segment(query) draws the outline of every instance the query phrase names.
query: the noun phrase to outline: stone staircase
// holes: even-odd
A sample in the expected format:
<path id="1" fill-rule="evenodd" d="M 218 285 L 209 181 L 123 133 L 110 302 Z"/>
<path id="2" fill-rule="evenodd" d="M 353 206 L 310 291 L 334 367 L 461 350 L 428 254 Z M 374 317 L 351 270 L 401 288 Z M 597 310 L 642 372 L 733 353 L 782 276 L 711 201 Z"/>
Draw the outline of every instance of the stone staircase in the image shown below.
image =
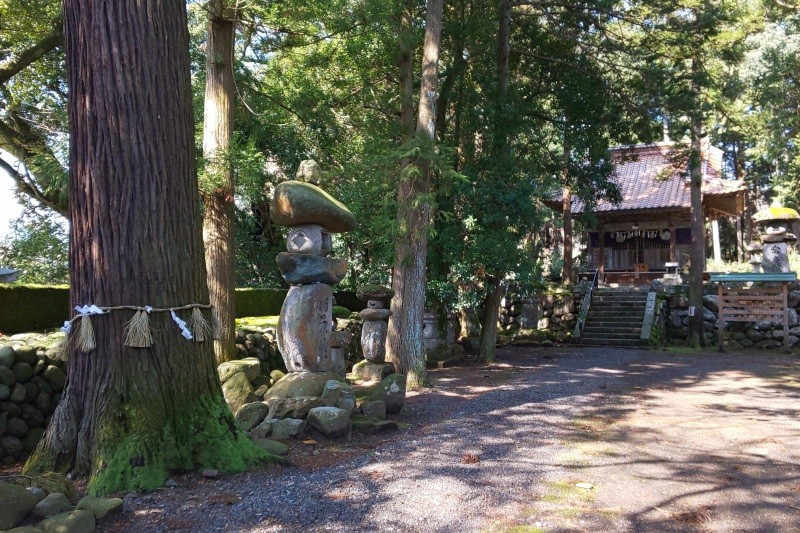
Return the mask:
<path id="1" fill-rule="evenodd" d="M 635 287 L 613 288 L 598 287 L 594 292 L 591 304 L 580 339 L 580 344 L 599 346 L 638 346 L 647 345 L 647 341 L 642 341 L 640 337 L 647 299 L 647 291 Z"/>

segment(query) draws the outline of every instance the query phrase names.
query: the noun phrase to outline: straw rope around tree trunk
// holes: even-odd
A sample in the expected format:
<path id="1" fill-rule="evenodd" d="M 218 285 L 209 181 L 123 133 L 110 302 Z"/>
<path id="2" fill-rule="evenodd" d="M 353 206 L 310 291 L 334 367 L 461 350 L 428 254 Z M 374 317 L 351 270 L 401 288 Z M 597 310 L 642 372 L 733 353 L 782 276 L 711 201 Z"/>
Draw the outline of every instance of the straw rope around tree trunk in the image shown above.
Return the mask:
<path id="1" fill-rule="evenodd" d="M 153 343 L 152 329 L 149 316 L 153 313 L 169 313 L 173 321 L 179 328 L 183 337 L 191 341 L 200 342 L 221 337 L 221 326 L 212 305 L 192 303 L 179 306 L 159 308 L 148 306 L 137 306 L 127 305 L 106 307 L 93 305 L 76 306 L 77 315 L 65 322 L 61 330 L 67 334 L 62 346 L 61 359 L 66 360 L 70 343 L 74 341 L 77 347 L 86 354 L 96 349 L 95 335 L 91 320 L 92 316 L 121 311 L 134 311 L 132 318 L 125 324 L 125 346 L 136 348 L 150 348 Z M 186 322 L 178 316 L 177 312 L 190 309 L 192 314 Z M 211 310 L 211 319 L 210 324 L 203 314 L 203 310 Z M 77 335 L 72 335 L 77 323 Z"/>

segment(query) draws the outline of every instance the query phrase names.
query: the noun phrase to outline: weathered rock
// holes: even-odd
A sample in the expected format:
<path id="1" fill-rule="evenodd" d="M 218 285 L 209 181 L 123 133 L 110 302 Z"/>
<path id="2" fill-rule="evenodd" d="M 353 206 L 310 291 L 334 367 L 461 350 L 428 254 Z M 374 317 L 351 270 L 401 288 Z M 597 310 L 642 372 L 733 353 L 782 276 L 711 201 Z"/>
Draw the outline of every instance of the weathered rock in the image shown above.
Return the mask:
<path id="1" fill-rule="evenodd" d="M 10 436 L 5 436 L 0 439 L 0 446 L 8 456 L 13 457 L 17 457 L 21 455 L 24 449 L 23 445 L 21 441 L 18 437 Z"/>
<path id="2" fill-rule="evenodd" d="M 15 361 L 13 348 L 9 346 L 0 347 L 0 366 L 2 366 L 10 369 L 13 365 Z"/>
<path id="3" fill-rule="evenodd" d="M 354 365 L 352 371 L 361 381 L 379 381 L 383 379 L 394 372 L 394 365 L 391 363 L 372 363 L 365 360 Z"/>
<path id="4" fill-rule="evenodd" d="M 356 296 L 360 299 L 364 301 L 374 300 L 383 302 L 384 304 L 389 302 L 396 293 L 391 288 L 373 283 L 367 284 L 356 289 Z"/>
<path id="5" fill-rule="evenodd" d="M 33 512 L 34 515 L 39 518 L 47 518 L 74 509 L 68 498 L 62 493 L 55 492 L 48 495 L 34 507 Z"/>
<path id="6" fill-rule="evenodd" d="M 340 379 L 345 379 L 346 375 L 347 362 L 345 356 L 345 349 L 342 347 L 336 347 L 332 346 L 330 353 L 330 363 L 331 371 Z"/>
<path id="7" fill-rule="evenodd" d="M 0 401 L 4 401 L 9 399 L 11 395 L 11 388 L 7 385 L 0 383 Z"/>
<path id="8" fill-rule="evenodd" d="M 398 414 L 404 405 L 406 389 L 406 376 L 402 374 L 392 374 L 382 380 L 371 392 L 369 396 L 369 401 L 384 401 L 386 404 L 386 409 L 387 413 Z"/>
<path id="9" fill-rule="evenodd" d="M 265 395 L 263 400 L 268 401 L 275 398 L 308 397 L 321 397 L 326 383 L 329 379 L 335 379 L 336 375 L 326 372 L 291 372 L 269 389 Z"/>
<path id="10" fill-rule="evenodd" d="M 6 424 L 6 433 L 11 436 L 20 438 L 27 434 L 29 428 L 25 421 L 20 418 L 10 418 Z"/>
<path id="11" fill-rule="evenodd" d="M 67 382 L 67 376 L 62 369 L 50 364 L 44 371 L 42 375 L 56 392 L 61 392 L 64 388 Z"/>
<path id="12" fill-rule="evenodd" d="M 398 426 L 397 422 L 389 420 L 383 420 L 358 417 L 352 421 L 352 430 L 359 433 L 372 435 L 387 431 L 397 430 Z"/>
<path id="13" fill-rule="evenodd" d="M 292 227 L 287 236 L 287 250 L 292 253 L 305 254 L 324 257 L 329 255 L 332 249 L 332 240 L 329 232 L 321 226 L 314 224 L 309 224 Z"/>
<path id="14" fill-rule="evenodd" d="M 84 496 L 74 508 L 82 511 L 90 511 L 94 516 L 95 520 L 99 520 L 108 516 L 114 516 L 122 513 L 122 500 L 119 498 L 97 498 L 93 496 Z"/>
<path id="15" fill-rule="evenodd" d="M 257 398 L 249 381 L 243 372 L 238 372 L 228 379 L 222 386 L 223 395 L 232 412 L 237 412 L 243 405 L 257 401 Z"/>
<path id="16" fill-rule="evenodd" d="M 789 308 L 795 308 L 800 307 L 800 290 L 793 290 L 788 293 L 787 303 Z M 0 365 L 2 365 L 2 362 L 0 362 Z"/>
<path id="17" fill-rule="evenodd" d="M 12 367 L 12 371 L 15 377 L 17 382 L 23 384 L 28 382 L 34 375 L 34 371 L 31 365 L 27 363 L 23 362 L 16 362 Z"/>
<path id="18" fill-rule="evenodd" d="M 715 314 L 719 312 L 719 308 L 718 297 L 717 295 L 703 295 L 703 305 L 708 309 Z"/>
<path id="19" fill-rule="evenodd" d="M 310 409 L 324 405 L 323 400 L 319 397 L 292 397 L 290 398 L 273 398 L 268 401 L 268 411 L 267 418 L 271 419 L 290 418 L 298 419 L 306 417 Z"/>
<path id="20" fill-rule="evenodd" d="M 84 510 L 75 510 L 50 517 L 40 522 L 37 526 L 46 533 L 90 533 L 94 531 L 96 526 L 95 516 L 92 511 Z"/>
<path id="21" fill-rule="evenodd" d="M 281 371 L 276 369 L 277 370 L 272 370 L 269 375 L 272 380 L 276 383 L 280 380 L 286 376 L 286 374 Z"/>
<path id="22" fill-rule="evenodd" d="M 217 368 L 221 383 L 225 383 L 229 379 L 238 372 L 243 372 L 249 381 L 255 380 L 261 372 L 261 362 L 256 358 L 251 357 L 243 359 L 229 361 L 221 364 Z"/>
<path id="23" fill-rule="evenodd" d="M 320 188 L 312 184 L 291 180 L 277 184 L 270 208 L 271 222 L 283 226 L 295 226 L 303 224 L 319 224 L 332 233 L 348 232 L 355 228 L 356 220 L 347 207 Z"/>
<path id="24" fill-rule="evenodd" d="M 42 530 L 37 527 L 31 526 L 23 526 L 15 528 L 8 530 L 6 530 L 5 533 L 42 533 Z"/>
<path id="25" fill-rule="evenodd" d="M 770 350 L 779 348 L 783 346 L 782 342 L 775 340 L 771 339 L 767 339 L 756 343 L 755 345 L 757 348 Z"/>
<path id="26" fill-rule="evenodd" d="M 24 386 L 20 383 L 16 383 L 11 390 L 11 394 L 9 399 L 13 402 L 18 404 L 23 402 L 26 395 L 26 391 Z"/>
<path id="27" fill-rule="evenodd" d="M 253 441 L 257 446 L 271 454 L 276 455 L 284 455 L 289 452 L 289 447 L 282 443 L 271 439 L 254 439 Z"/>
<path id="28" fill-rule="evenodd" d="M 294 286 L 289 289 L 281 310 L 278 328 L 278 346 L 287 369 L 291 372 L 307 371 L 316 372 L 330 371 L 330 338 L 332 327 L 331 311 L 333 295 L 331 286 L 319 283 L 311 285 Z"/>
<path id="29" fill-rule="evenodd" d="M 381 420 L 385 419 L 386 415 L 386 403 L 383 401 L 366 401 L 361 404 L 361 410 L 364 417 Z"/>
<path id="30" fill-rule="evenodd" d="M 21 439 L 24 451 L 28 452 L 32 452 L 36 447 L 43 436 L 46 428 L 40 427 L 36 427 L 29 430 L 27 435 L 23 436 L 25 437 Z"/>
<path id="31" fill-rule="evenodd" d="M 346 260 L 342 259 L 297 253 L 280 252 L 275 258 L 281 274 L 288 283 L 294 285 L 303 285 L 317 283 L 332 285 L 337 284 L 346 276 L 348 264 Z"/>
<path id="32" fill-rule="evenodd" d="M 355 395 L 352 387 L 348 384 L 333 380 L 330 380 L 326 382 L 322 395 L 322 400 L 325 405 L 339 408 L 345 410 L 350 414 L 355 409 L 356 401 Z"/>
<path id="33" fill-rule="evenodd" d="M 263 398 L 269 388 L 269 385 L 265 384 L 264 385 L 260 385 L 256 390 L 255 388 L 254 394 L 259 398 Z"/>
<path id="34" fill-rule="evenodd" d="M 235 417 L 238 424 L 243 431 L 249 431 L 255 427 L 263 421 L 267 414 L 269 408 L 264 403 L 258 401 L 246 404 L 236 411 Z"/>
<path id="35" fill-rule="evenodd" d="M 271 425 L 271 436 L 273 439 L 284 440 L 291 438 L 301 438 L 305 431 L 307 425 L 306 420 L 286 418 L 287 419 L 275 420 Z"/>
<path id="36" fill-rule="evenodd" d="M 14 356 L 15 362 L 23 362 L 31 366 L 33 366 L 36 362 L 36 348 L 28 345 L 17 345 L 13 346 Z"/>
<path id="37" fill-rule="evenodd" d="M 336 438 L 350 435 L 351 423 L 349 412 L 343 409 L 335 407 L 324 406 L 315 408 L 309 411 L 307 419 L 309 425 L 328 438 Z"/>
<path id="38" fill-rule="evenodd" d="M 13 386 L 16 382 L 16 377 L 10 368 L 4 366 L 0 366 L 0 384 L 8 386 Z"/>
<path id="39" fill-rule="evenodd" d="M 296 180 L 313 184 L 318 185 L 321 183 L 322 177 L 322 171 L 318 163 L 312 159 L 301 161 L 296 172 Z"/>
<path id="40" fill-rule="evenodd" d="M 751 329 L 746 332 L 746 337 L 750 340 L 756 343 L 762 341 L 766 338 L 765 334 L 760 331 L 753 329 Z"/>
<path id="41" fill-rule="evenodd" d="M 361 319 L 365 321 L 383 321 L 388 320 L 392 313 L 391 310 L 387 309 L 367 308 L 358 313 Z"/>
<path id="42" fill-rule="evenodd" d="M 0 530 L 11 529 L 30 513 L 40 500 L 35 495 L 24 488 L 18 485 L 8 483 L 0 482 L 0 518 Z"/>
<path id="43" fill-rule="evenodd" d="M 262 422 L 252 429 L 251 429 L 249 433 L 250 437 L 254 439 L 259 438 L 263 438 L 271 434 L 272 430 L 272 424 L 277 420 L 275 419 L 265 418 Z"/>
<path id="44" fill-rule="evenodd" d="M 372 363 L 384 363 L 386 354 L 386 340 L 388 329 L 388 323 L 384 321 L 365 321 L 362 327 L 361 342 L 364 358 Z"/>

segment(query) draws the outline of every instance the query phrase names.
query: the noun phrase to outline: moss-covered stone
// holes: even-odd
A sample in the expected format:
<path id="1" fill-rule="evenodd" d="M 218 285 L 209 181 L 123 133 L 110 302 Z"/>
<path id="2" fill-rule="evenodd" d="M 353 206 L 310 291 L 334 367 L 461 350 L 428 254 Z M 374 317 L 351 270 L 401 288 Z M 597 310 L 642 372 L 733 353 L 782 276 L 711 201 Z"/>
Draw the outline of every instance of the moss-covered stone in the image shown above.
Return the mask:
<path id="1" fill-rule="evenodd" d="M 308 414 L 307 420 L 310 426 L 329 438 L 336 438 L 350 435 L 351 423 L 349 413 L 345 410 L 334 407 L 325 406 L 311 409 Z"/>
<path id="2" fill-rule="evenodd" d="M 225 400 L 233 413 L 237 412 L 243 405 L 257 401 L 253 388 L 246 376 L 243 372 L 236 372 L 222 385 L 222 389 Z"/>
<path id="3" fill-rule="evenodd" d="M 388 303 L 395 294 L 393 289 L 376 284 L 369 284 L 361 286 L 357 289 L 356 294 L 358 298 L 364 301 L 374 300 L 383 302 L 384 303 Z"/>
<path id="4" fill-rule="evenodd" d="M 268 390 L 264 397 L 265 402 L 277 398 L 306 397 L 321 397 L 326 382 L 331 379 L 336 379 L 337 375 L 327 372 L 291 372 L 283 378 L 278 381 L 273 387 Z"/>
<path id="5" fill-rule="evenodd" d="M 107 516 L 121 513 L 123 508 L 123 500 L 119 498 L 100 498 L 90 495 L 86 495 L 77 503 L 76 510 L 86 510 L 92 512 L 96 520 L 100 520 Z"/>
<path id="6" fill-rule="evenodd" d="M 271 439 L 254 439 L 254 443 L 260 448 L 266 451 L 271 454 L 276 455 L 284 455 L 289 452 L 289 447 L 282 443 Z"/>
<path id="7" fill-rule="evenodd" d="M 361 417 L 356 417 L 352 422 L 352 430 L 356 432 L 365 434 L 372 435 L 387 431 L 397 430 L 398 426 L 397 422 L 389 420 L 382 420 L 373 418 Z"/>
<path id="8" fill-rule="evenodd" d="M 261 362 L 256 358 L 250 357 L 244 359 L 228 361 L 221 364 L 217 368 L 220 380 L 223 384 L 238 372 L 244 373 L 248 380 L 252 382 L 261 374 Z"/>
<path id="9" fill-rule="evenodd" d="M 406 386 L 406 376 L 402 374 L 391 374 L 382 380 L 370 393 L 368 399 L 370 401 L 384 401 L 386 404 L 386 409 L 387 413 L 398 414 L 402 408 L 405 400 Z"/>
<path id="10" fill-rule="evenodd" d="M 0 530 L 11 529 L 33 510 L 39 501 L 37 497 L 25 488 L 15 484 L 0 482 L 0 510 Z"/>
<path id="11" fill-rule="evenodd" d="M 95 530 L 96 524 L 94 515 L 91 511 L 83 510 L 75 510 L 56 515 L 40 522 L 37 527 L 46 533 L 90 533 Z"/>
<path id="12" fill-rule="evenodd" d="M 13 349 L 9 346 L 2 346 L 0 349 L 0 366 L 10 369 L 14 362 L 14 353 Z"/>
<path id="13" fill-rule="evenodd" d="M 57 515 L 74 509 L 69 499 L 62 493 L 52 493 L 48 495 L 34 507 L 33 512 L 34 516 L 42 519 Z"/>
<path id="14" fill-rule="evenodd" d="M 64 389 L 66 382 L 66 375 L 61 369 L 53 365 L 49 365 L 44 370 L 42 375 L 46 381 L 50 384 L 54 391 L 59 392 Z"/>
<path id="15" fill-rule="evenodd" d="M 324 227 L 331 233 L 348 232 L 355 228 L 356 221 L 354 216 L 347 207 L 320 188 L 312 184 L 293 180 L 288 180 L 277 185 L 271 204 L 270 215 L 273 223 L 283 226 L 293 226 L 303 224 L 318 224 Z"/>
<path id="16" fill-rule="evenodd" d="M 267 413 L 268 409 L 267 405 L 261 402 L 253 402 L 244 405 L 236 412 L 235 417 L 240 428 L 244 431 L 249 431 L 263 421 Z"/>
<path id="17" fill-rule="evenodd" d="M 17 383 L 23 384 L 28 382 L 34 375 L 34 371 L 31 365 L 25 362 L 17 362 L 13 365 L 11 370 L 16 378 Z"/>

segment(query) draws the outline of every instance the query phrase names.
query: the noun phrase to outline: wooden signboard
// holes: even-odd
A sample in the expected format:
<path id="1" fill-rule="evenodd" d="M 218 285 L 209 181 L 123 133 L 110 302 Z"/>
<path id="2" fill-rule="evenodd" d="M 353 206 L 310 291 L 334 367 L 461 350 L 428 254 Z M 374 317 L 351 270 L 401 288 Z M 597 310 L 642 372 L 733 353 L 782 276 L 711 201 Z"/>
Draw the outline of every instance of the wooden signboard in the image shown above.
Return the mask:
<path id="1" fill-rule="evenodd" d="M 797 279 L 794 273 L 754 274 L 711 274 L 710 279 L 718 284 L 719 311 L 717 325 L 719 350 L 724 352 L 724 327 L 727 322 L 757 322 L 764 321 L 782 323 L 784 349 L 789 352 L 788 283 Z"/>

